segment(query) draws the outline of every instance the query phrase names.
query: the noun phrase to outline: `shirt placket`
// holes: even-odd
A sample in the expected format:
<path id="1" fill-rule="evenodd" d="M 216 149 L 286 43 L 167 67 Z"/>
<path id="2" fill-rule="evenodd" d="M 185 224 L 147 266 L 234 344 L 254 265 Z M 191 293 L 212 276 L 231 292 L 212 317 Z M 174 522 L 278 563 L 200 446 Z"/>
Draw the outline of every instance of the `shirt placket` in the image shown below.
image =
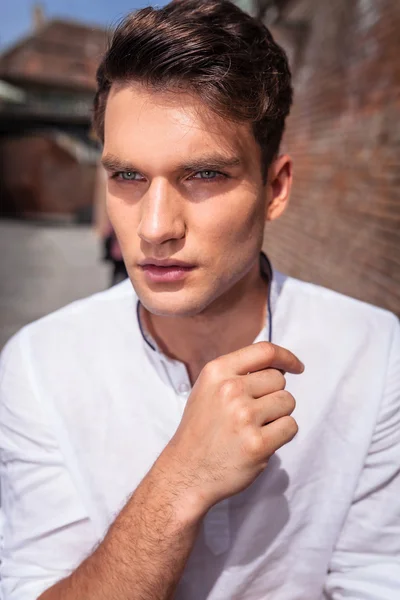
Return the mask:
<path id="1" fill-rule="evenodd" d="M 191 384 L 186 367 L 183 363 L 169 358 L 164 355 L 162 355 L 161 359 L 165 367 L 171 384 L 176 394 L 180 400 L 186 400 L 191 391 Z"/>

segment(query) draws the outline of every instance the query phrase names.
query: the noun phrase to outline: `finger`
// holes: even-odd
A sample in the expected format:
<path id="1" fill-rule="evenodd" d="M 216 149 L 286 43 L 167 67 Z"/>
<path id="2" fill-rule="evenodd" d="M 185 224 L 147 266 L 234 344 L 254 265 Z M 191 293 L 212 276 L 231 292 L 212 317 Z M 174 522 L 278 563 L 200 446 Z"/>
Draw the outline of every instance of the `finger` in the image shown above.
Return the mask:
<path id="1" fill-rule="evenodd" d="M 263 427 L 261 429 L 265 445 L 264 450 L 265 456 L 269 457 L 273 454 L 280 448 L 292 440 L 298 432 L 298 427 L 296 421 L 290 416 L 284 416 Z"/>
<path id="2" fill-rule="evenodd" d="M 243 375 L 271 367 L 295 374 L 301 374 L 304 370 L 304 365 L 293 353 L 284 348 L 268 342 L 258 342 L 224 356 L 221 360 L 227 361 L 229 366 L 232 370 L 233 374 L 239 375 Z"/>
<path id="3" fill-rule="evenodd" d="M 285 377 L 280 370 L 268 368 L 252 373 L 248 374 L 243 378 L 248 394 L 254 398 L 259 398 L 280 390 L 284 390 L 286 383 Z"/>
<path id="4" fill-rule="evenodd" d="M 255 412 L 255 418 L 258 425 L 263 426 L 285 416 L 289 416 L 294 411 L 296 404 L 294 397 L 288 392 L 283 390 L 271 394 L 254 400 L 252 404 L 252 407 Z"/>

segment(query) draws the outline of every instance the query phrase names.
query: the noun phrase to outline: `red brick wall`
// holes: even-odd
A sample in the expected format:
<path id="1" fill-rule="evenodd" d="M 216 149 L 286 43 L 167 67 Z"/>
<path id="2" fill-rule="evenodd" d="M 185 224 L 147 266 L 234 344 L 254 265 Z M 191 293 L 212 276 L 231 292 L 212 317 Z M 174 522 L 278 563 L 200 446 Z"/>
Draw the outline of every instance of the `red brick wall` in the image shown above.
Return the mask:
<path id="1" fill-rule="evenodd" d="M 0 215 L 14 213 L 26 216 L 37 216 L 41 213 L 49 215 L 59 215 L 72 217 L 80 210 L 91 205 L 93 198 L 96 169 L 94 165 L 79 163 L 55 143 L 52 139 L 41 135 L 2 138 L 0 142 Z"/>
<path id="2" fill-rule="evenodd" d="M 400 2 L 395 0 L 320 0 L 315 3 L 301 56 L 298 49 L 294 49 L 295 69 L 294 77 L 295 103 L 287 126 L 284 147 L 293 156 L 295 167 L 295 182 L 289 209 L 279 222 L 267 226 L 265 246 L 277 268 L 300 278 L 314 282 L 400 313 Z M 288 39 L 278 27 L 274 34 L 282 44 L 288 44 Z"/>

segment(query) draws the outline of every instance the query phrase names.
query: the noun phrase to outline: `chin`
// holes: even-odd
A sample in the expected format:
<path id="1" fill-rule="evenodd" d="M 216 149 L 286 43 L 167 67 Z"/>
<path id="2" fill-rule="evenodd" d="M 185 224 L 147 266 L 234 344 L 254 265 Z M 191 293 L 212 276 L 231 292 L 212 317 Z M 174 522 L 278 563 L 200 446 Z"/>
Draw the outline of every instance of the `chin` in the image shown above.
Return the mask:
<path id="1" fill-rule="evenodd" d="M 152 314 L 165 317 L 193 317 L 202 313 L 211 302 L 211 298 L 200 297 L 193 294 L 188 294 L 181 291 L 173 292 L 153 293 L 148 290 L 144 291 L 140 290 L 136 290 L 140 301 L 144 308 Z"/>

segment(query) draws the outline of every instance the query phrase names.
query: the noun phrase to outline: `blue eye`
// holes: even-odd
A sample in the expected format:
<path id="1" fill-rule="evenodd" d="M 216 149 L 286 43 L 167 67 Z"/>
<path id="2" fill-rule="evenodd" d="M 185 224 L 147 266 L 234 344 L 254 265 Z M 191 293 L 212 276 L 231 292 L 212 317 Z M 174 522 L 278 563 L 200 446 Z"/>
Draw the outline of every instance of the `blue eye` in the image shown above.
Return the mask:
<path id="1" fill-rule="evenodd" d="M 213 179 L 217 177 L 221 174 L 217 171 L 209 170 L 202 170 L 204 171 L 200 171 L 194 175 L 194 178 L 201 179 Z"/>
<path id="2" fill-rule="evenodd" d="M 112 179 L 115 179 L 121 181 L 144 181 L 145 178 L 137 171 L 118 171 L 112 175 Z"/>
<path id="3" fill-rule="evenodd" d="M 116 177 L 124 181 L 132 181 L 139 180 L 143 177 L 137 172 L 133 171 L 128 171 L 124 172 L 120 172 L 116 174 Z"/>

